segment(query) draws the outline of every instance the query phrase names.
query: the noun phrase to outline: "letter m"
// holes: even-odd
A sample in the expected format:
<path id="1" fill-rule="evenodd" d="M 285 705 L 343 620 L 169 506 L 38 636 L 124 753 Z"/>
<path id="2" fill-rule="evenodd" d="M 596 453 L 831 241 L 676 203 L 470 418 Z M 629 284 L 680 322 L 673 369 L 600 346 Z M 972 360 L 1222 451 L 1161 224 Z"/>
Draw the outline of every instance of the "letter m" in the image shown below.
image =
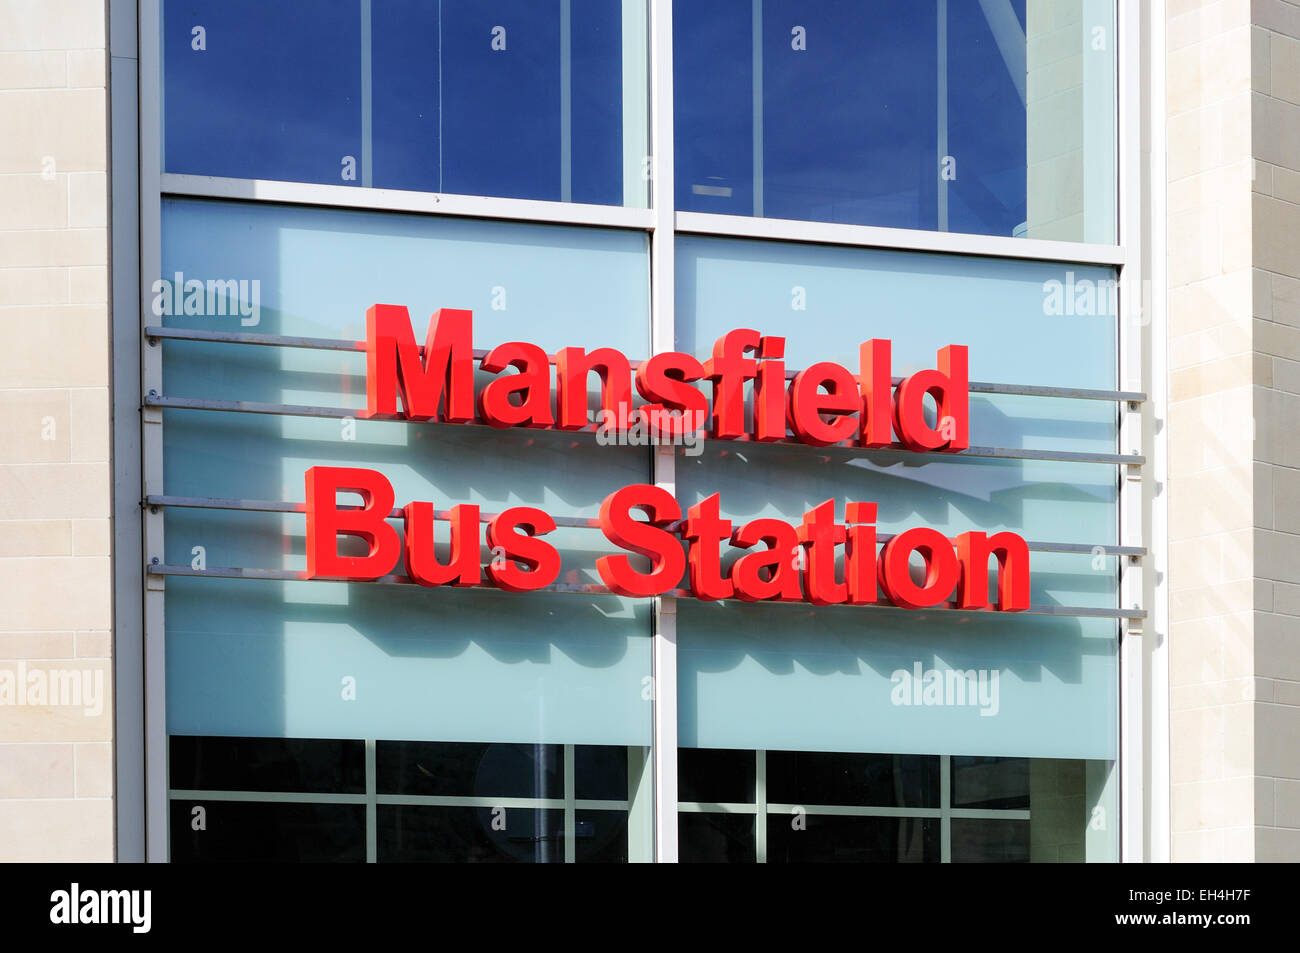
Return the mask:
<path id="1" fill-rule="evenodd" d="M 472 311 L 442 308 L 431 317 L 422 360 L 407 308 L 403 306 L 376 304 L 367 310 L 367 417 L 397 413 L 397 396 L 401 397 L 403 416 L 416 420 L 435 419 L 463 423 L 472 420 L 474 415 L 472 328 Z"/>

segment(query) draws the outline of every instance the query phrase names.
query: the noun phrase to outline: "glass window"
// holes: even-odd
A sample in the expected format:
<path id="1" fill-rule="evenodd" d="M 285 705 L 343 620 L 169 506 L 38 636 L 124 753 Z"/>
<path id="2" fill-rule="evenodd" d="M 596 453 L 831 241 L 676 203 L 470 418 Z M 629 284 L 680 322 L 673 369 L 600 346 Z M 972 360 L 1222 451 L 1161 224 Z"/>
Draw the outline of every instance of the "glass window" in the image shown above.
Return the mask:
<path id="1" fill-rule="evenodd" d="M 647 202 L 646 10 L 644 0 L 621 4 L 599 0 L 321 0 L 269 3 L 258 0 L 167 0 L 164 10 L 164 171 L 171 172 L 643 207 Z"/>
<path id="2" fill-rule="evenodd" d="M 694 211 L 905 228 L 1111 243 L 1115 241 L 1115 17 L 1113 0 L 915 0 L 693 0 L 673 5 L 677 207 Z"/>
<path id="3" fill-rule="evenodd" d="M 1114 822 L 1118 802 L 1113 761 L 880 754 L 809 751 L 720 750 L 679 748 L 679 857 L 684 862 L 1067 862 L 1115 860 L 1118 844 Z M 729 772 L 744 776 L 747 770 L 755 795 L 720 804 L 692 798 L 701 777 Z"/>

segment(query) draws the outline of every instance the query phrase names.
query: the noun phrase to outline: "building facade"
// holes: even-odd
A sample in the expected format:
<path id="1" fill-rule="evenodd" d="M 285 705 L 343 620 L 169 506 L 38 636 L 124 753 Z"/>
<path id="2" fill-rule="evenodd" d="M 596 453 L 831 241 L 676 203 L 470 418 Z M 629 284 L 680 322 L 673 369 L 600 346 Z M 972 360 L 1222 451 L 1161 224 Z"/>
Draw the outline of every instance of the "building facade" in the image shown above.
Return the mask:
<path id="1" fill-rule="evenodd" d="M 331 0 L 308 5 L 204 0 L 0 0 L 0 393 L 6 437 L 0 470 L 0 859 L 79 860 L 1109 862 L 1300 859 L 1300 295 L 1300 185 L 1300 6 L 1283 0 L 926 0 L 920 3 L 760 0 Z"/>

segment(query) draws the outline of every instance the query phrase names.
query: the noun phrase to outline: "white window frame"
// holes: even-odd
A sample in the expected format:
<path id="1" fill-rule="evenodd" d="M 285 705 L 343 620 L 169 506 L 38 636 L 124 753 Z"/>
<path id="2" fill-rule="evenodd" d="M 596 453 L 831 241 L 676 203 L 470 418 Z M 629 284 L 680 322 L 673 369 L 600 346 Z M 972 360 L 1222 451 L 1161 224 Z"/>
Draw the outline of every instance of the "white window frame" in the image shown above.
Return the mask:
<path id="1" fill-rule="evenodd" d="M 138 181 L 114 149 L 114 197 L 138 195 L 138 274 L 132 249 L 114 240 L 115 316 L 123 315 L 117 292 L 137 298 L 141 332 L 151 321 L 148 292 L 161 270 L 160 204 L 164 194 L 632 229 L 648 233 L 651 250 L 651 340 L 653 352 L 673 349 L 674 240 L 678 232 L 1109 266 L 1118 268 L 1122 288 L 1138 289 L 1163 276 L 1163 102 L 1153 97 L 1163 93 L 1163 1 L 1118 0 L 1118 242 L 1108 245 L 771 219 L 674 211 L 673 162 L 655 160 L 649 209 L 163 173 L 161 166 L 161 0 L 113 0 L 111 12 L 113 79 L 138 57 L 138 104 L 114 102 L 114 130 L 138 129 Z M 1164 303 L 1158 292 L 1144 314 L 1140 294 L 1121 293 L 1118 341 L 1119 389 L 1147 391 L 1143 406 L 1122 404 L 1119 451 L 1146 454 L 1146 464 L 1120 476 L 1120 545 L 1147 546 L 1145 562 L 1121 559 L 1121 605 L 1145 607 L 1147 618 L 1121 625 L 1119 711 L 1121 859 L 1128 861 L 1168 859 L 1167 624 L 1164 437 L 1156 423 L 1165 416 Z M 136 703 L 144 730 L 143 753 L 127 733 L 131 718 L 118 718 L 119 771 L 143 769 L 143 826 L 121 819 L 138 811 L 130 805 L 119 807 L 119 856 L 168 860 L 163 580 L 142 570 L 163 553 L 163 513 L 143 509 L 141 571 L 120 573 L 119 601 L 129 585 L 144 589 L 138 657 L 125 650 L 122 614 L 118 614 L 118 656 L 130 665 L 143 664 L 143 674 L 118 675 L 119 707 Z M 675 598 L 656 598 L 652 650 L 655 696 L 653 710 L 654 842 L 657 861 L 677 860 L 677 712 Z M 654 156 L 673 156 L 672 0 L 648 0 L 650 149 Z M 142 409 L 140 496 L 162 495 L 162 410 Z M 138 337 L 141 392 L 162 394 L 161 347 L 146 343 L 142 332 Z M 653 480 L 670 491 L 675 490 L 674 457 L 668 447 L 655 454 Z M 1146 171 L 1158 186 L 1142 194 Z"/>

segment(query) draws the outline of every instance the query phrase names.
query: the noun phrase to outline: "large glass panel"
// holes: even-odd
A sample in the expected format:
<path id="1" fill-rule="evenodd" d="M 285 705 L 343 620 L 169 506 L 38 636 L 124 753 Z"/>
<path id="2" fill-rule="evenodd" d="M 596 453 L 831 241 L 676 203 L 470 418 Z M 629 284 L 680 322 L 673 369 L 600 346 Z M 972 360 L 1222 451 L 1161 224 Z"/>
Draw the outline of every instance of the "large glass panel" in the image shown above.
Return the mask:
<path id="1" fill-rule="evenodd" d="M 694 0 L 674 3 L 674 46 L 677 206 L 695 211 L 944 231 L 1113 243 L 1115 239 L 1115 16 L 1113 0 L 784 0 Z"/>
<path id="2" fill-rule="evenodd" d="M 169 0 L 164 5 L 164 171 L 172 172 L 644 207 L 647 198 L 646 9 L 644 0 L 438 0 L 320 0 L 268 3 L 257 0 Z"/>
<path id="3" fill-rule="evenodd" d="M 779 748 L 791 750 L 1112 759 L 1116 735 L 1116 620 L 1104 618 L 683 601 L 678 604 L 679 731 L 682 744 L 707 748 Z M 936 350 L 951 343 L 968 345 L 971 379 L 1010 384 L 1041 384 L 1109 390 L 1116 385 L 1116 317 L 1108 303 L 1113 271 L 1031 262 L 705 238 L 678 241 L 677 348 L 704 357 L 719 337 L 738 324 L 784 338 L 789 369 L 831 360 L 857 371 L 859 343 L 873 337 L 891 338 L 894 375 L 934 366 Z M 719 492 L 722 516 L 737 525 L 760 516 L 797 523 L 811 507 L 832 498 L 841 516 L 848 501 L 876 502 L 882 534 L 927 525 L 945 533 L 1014 531 L 1029 540 L 1102 547 L 1117 542 L 1117 475 L 1113 464 L 866 452 L 847 449 L 705 441 L 701 451 L 677 458 L 677 493 L 684 507 Z M 1110 401 L 972 394 L 970 442 L 976 446 L 1116 453 L 1115 405 Z M 1031 553 L 1030 605 L 1114 608 L 1118 599 L 1116 558 L 1102 553 Z M 1052 297 L 1067 286 L 1094 290 L 1092 306 L 1064 309 Z"/>
<path id="4" fill-rule="evenodd" d="M 651 605 L 613 595 L 218 577 L 204 572 L 229 567 L 301 571 L 305 566 L 304 515 L 260 510 L 250 501 L 303 501 L 306 468 L 323 465 L 378 469 L 392 484 L 399 503 L 478 504 L 486 514 L 531 504 L 559 517 L 593 515 L 610 491 L 651 477 L 646 448 L 598 446 L 594 435 L 364 419 L 366 357 L 360 352 L 167 340 L 160 345 L 167 396 L 356 409 L 355 419 L 168 409 L 164 414 L 164 487 L 172 497 L 234 501 L 235 509 L 166 507 L 164 561 L 196 572 L 166 579 L 165 608 L 173 791 L 246 791 L 250 824 L 272 824 L 279 815 L 250 795 L 286 791 L 313 808 L 312 795 L 358 796 L 375 789 L 385 799 L 371 832 L 378 859 L 613 860 L 645 857 L 648 839 Z M 644 233 L 193 200 L 166 200 L 163 211 L 163 270 L 154 321 L 172 328 L 356 341 L 365 336 L 365 311 L 373 303 L 405 304 L 421 340 L 431 313 L 446 306 L 473 310 L 477 348 L 523 339 L 553 352 L 564 346 L 612 346 L 635 358 L 649 350 L 648 243 Z M 564 526 L 547 538 L 560 551 L 562 583 L 596 583 L 595 558 L 616 549 L 596 529 Z M 186 835 L 195 859 L 235 856 L 249 844 Z M 298 848 L 284 838 L 267 848 L 278 856 Z M 352 824 L 353 814 L 342 810 L 321 823 Z M 313 845 L 302 856 L 330 859 Z M 328 850 L 350 860 L 352 846 Z"/>

